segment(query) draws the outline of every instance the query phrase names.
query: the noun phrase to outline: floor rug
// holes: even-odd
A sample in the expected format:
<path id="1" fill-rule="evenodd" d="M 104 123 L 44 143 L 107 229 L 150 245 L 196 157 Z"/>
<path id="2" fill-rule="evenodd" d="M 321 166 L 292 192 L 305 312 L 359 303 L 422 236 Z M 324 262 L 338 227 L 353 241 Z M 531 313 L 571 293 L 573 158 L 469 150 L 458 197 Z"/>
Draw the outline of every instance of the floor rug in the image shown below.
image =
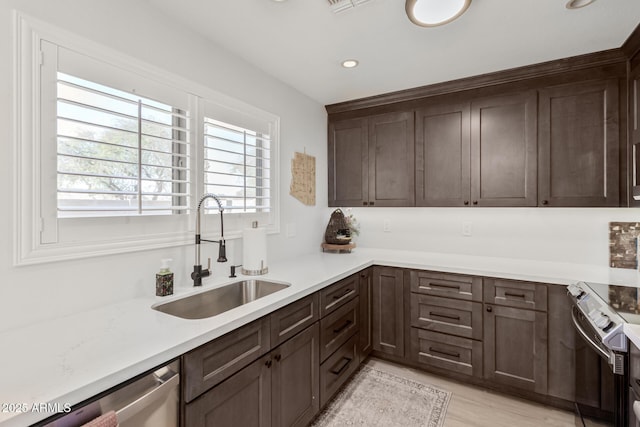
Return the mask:
<path id="1" fill-rule="evenodd" d="M 405 427 L 412 426 L 439 427 L 443 426 L 447 408 L 451 395 L 449 391 L 444 391 L 432 386 L 404 378 L 363 365 L 350 381 L 334 398 L 313 423 L 312 427 L 363 426 L 400 426 Z"/>

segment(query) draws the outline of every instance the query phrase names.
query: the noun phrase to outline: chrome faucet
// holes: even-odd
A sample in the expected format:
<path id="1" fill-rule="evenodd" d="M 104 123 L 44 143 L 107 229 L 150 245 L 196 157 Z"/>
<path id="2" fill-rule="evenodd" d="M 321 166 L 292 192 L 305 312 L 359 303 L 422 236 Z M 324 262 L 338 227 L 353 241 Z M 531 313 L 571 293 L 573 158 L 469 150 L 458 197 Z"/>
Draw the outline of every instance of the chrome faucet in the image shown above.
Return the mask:
<path id="1" fill-rule="evenodd" d="M 202 269 L 202 266 L 200 262 L 200 242 L 210 242 L 219 244 L 219 252 L 217 262 L 226 262 L 226 245 L 224 235 L 223 213 L 224 209 L 218 197 L 211 193 L 207 193 L 200 198 L 197 208 L 196 218 L 195 253 L 195 265 L 191 277 L 193 280 L 195 286 L 202 286 L 202 277 L 208 277 L 211 273 L 211 259 L 208 257 L 208 265 L 206 269 Z M 211 240 L 201 239 L 200 227 L 201 215 L 200 211 L 203 203 L 207 198 L 212 198 L 217 202 L 220 214 L 221 234 L 220 240 Z"/>

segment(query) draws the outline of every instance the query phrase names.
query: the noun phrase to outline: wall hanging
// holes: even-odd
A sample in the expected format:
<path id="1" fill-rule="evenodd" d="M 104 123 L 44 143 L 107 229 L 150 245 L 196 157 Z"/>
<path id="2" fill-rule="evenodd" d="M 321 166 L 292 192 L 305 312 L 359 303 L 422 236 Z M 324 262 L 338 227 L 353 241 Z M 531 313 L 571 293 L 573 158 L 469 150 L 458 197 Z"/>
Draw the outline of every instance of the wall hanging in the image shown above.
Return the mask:
<path id="1" fill-rule="evenodd" d="M 292 179 L 290 187 L 290 194 L 304 204 L 308 206 L 314 206 L 316 197 L 315 196 L 315 157 L 303 153 L 295 152 L 294 157 L 291 161 L 291 165 Z"/>

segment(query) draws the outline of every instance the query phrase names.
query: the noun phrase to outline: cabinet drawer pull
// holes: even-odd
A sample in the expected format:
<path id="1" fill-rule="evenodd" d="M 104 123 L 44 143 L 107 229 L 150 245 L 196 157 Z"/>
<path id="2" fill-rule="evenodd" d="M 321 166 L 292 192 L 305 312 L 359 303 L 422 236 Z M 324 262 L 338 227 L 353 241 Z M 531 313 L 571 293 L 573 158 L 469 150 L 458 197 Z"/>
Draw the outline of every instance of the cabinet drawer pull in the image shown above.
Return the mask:
<path id="1" fill-rule="evenodd" d="M 439 350 L 432 347 L 429 347 L 429 352 L 434 353 L 442 354 L 445 355 L 457 358 L 460 358 L 460 353 L 446 351 L 444 350 Z"/>
<path id="2" fill-rule="evenodd" d="M 369 202 L 370 207 L 371 206 L 374 206 L 374 202 Z"/>
<path id="3" fill-rule="evenodd" d="M 351 320 L 347 320 L 342 326 L 332 331 L 336 334 L 338 334 L 347 328 L 352 324 L 352 322 Z"/>
<path id="4" fill-rule="evenodd" d="M 266 361 L 265 364 L 268 367 L 266 368 L 270 368 L 272 365 L 272 360 L 270 359 Z"/>
<path id="5" fill-rule="evenodd" d="M 478 201 L 474 200 L 473 203 L 473 205 L 478 205 Z"/>
<path id="6" fill-rule="evenodd" d="M 469 205 L 469 201 L 467 200 L 465 200 L 464 203 L 465 206 Z"/>
<path id="7" fill-rule="evenodd" d="M 434 312 L 429 312 L 429 315 L 433 317 L 433 316 L 438 317 L 455 320 L 460 320 L 460 316 L 454 315 L 443 314 Z"/>
<path id="8" fill-rule="evenodd" d="M 279 362 L 281 360 L 282 356 L 279 354 L 274 357 L 277 362 Z"/>
<path id="9" fill-rule="evenodd" d="M 459 291 L 460 289 L 460 285 L 455 285 L 451 284 L 434 282 L 430 282 L 430 287 L 433 288 L 439 288 L 454 289 Z"/>
<path id="10" fill-rule="evenodd" d="M 340 295 L 334 295 L 333 298 L 335 300 L 339 300 L 347 296 L 353 292 L 354 292 L 354 290 L 350 288 L 345 291 L 345 292 Z"/>
<path id="11" fill-rule="evenodd" d="M 364 201 L 363 202 L 363 206 L 367 206 L 368 204 L 368 202 Z"/>
<path id="12" fill-rule="evenodd" d="M 507 296 L 519 298 L 524 299 L 526 299 L 526 295 L 522 293 L 519 293 L 505 292 L 504 295 Z"/>
<path id="13" fill-rule="evenodd" d="M 342 365 L 337 370 L 335 367 L 329 371 L 333 374 L 338 375 L 339 375 L 345 370 L 350 363 L 351 363 L 352 359 L 347 357 L 344 357 L 340 360 L 342 361 Z"/>

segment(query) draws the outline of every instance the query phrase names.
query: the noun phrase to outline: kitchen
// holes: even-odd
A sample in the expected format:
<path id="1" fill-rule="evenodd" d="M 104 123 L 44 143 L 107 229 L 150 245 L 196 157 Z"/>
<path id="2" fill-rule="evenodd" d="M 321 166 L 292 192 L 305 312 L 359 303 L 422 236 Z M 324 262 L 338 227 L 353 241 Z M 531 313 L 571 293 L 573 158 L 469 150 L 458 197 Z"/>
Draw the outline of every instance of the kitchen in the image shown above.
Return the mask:
<path id="1" fill-rule="evenodd" d="M 333 208 L 328 208 L 327 114 L 324 105 L 426 84 L 432 81 L 415 82 L 405 87 L 388 87 L 373 93 L 343 91 L 343 95 L 317 100 L 292 88 L 293 82 L 278 80 L 229 51 L 175 22 L 171 14 L 156 7 L 161 2 L 92 2 L 68 1 L 53 2 L 33 1 L 3 1 L 2 6 L 3 27 L 2 48 L 7 58 L 15 58 L 13 10 L 127 56 L 278 116 L 281 122 L 280 163 L 279 228 L 268 236 L 270 276 L 275 278 L 281 265 L 279 280 L 295 280 L 295 268 L 287 269 L 287 263 L 303 254 L 320 253 L 319 244 Z M 398 253 L 397 262 L 412 262 L 403 250 L 442 254 L 444 265 L 456 264 L 456 255 L 513 260 L 532 269 L 541 264 L 547 271 L 532 276 L 573 278 L 604 282 L 608 281 L 609 222 L 636 222 L 635 208 L 484 208 L 475 210 L 449 207 L 423 208 L 353 208 L 361 229 L 353 256 L 358 256 L 359 248 L 380 248 Z M 74 346 L 73 338 L 83 326 L 73 324 L 74 315 L 124 304 L 119 322 L 140 322 L 134 312 L 140 308 L 129 301 L 154 297 L 154 278 L 161 258 L 172 258 L 176 286 L 190 292 L 193 257 L 192 233 L 182 244 L 124 253 L 114 250 L 88 257 L 69 257 L 47 262 L 21 262 L 17 234 L 23 225 L 15 203 L 5 203 L 0 211 L 5 236 L 0 250 L 3 276 L 0 331 L 8 334 L 30 327 L 39 341 L 22 344 L 34 351 L 28 355 L 17 353 L 22 360 L 17 368 L 38 371 L 50 345 L 67 341 Z M 3 135 L 8 150 L 0 173 L 14 202 L 20 190 L 15 168 L 21 158 L 15 144 L 14 125 L 16 118 L 14 60 L 3 62 L 0 73 L 5 76 L 2 88 Z M 299 151 L 316 157 L 316 206 L 306 206 L 288 195 L 289 162 Z M 574 55 L 619 47 L 640 22 L 640 9 L 630 1 L 616 23 L 618 38 L 606 45 L 585 42 Z M 227 234 L 228 264 L 214 264 L 210 286 L 229 280 L 229 265 L 241 264 L 243 247 L 238 235 Z M 471 76 L 546 60 L 543 49 L 513 64 L 497 60 Z M 285 13 L 300 2 L 255 2 L 261 13 Z M 97 386 L 106 389 L 137 374 L 134 366 L 112 377 L 99 379 Z M 335 17 L 327 12 L 327 19 L 343 19 L 383 7 L 374 0 Z M 45 403 L 59 385 L 51 384 L 51 390 L 39 390 L 35 384 L 30 402 Z M 343 275 L 358 268 L 360 262 L 346 256 L 338 261 Z M 583 10 L 566 11 L 562 2 L 558 13 L 593 13 L 590 8 L 607 8 L 600 0 Z M 360 77 L 342 76 L 345 85 L 357 88 Z M 318 270 L 319 282 L 342 279 Z M 53 320 L 68 318 L 65 327 L 47 328 Z M 207 246 L 204 258 L 216 256 L 215 246 Z M 575 276 L 558 268 L 557 263 L 570 265 Z M 2 389 L 2 399 L 23 400 Z M 471 224 L 470 236 L 462 236 L 462 224 Z M 481 3 L 473 3 L 465 17 L 481 7 Z M 86 389 L 70 397 L 86 399 Z M 135 353 L 123 356 L 135 365 Z M 216 333 L 230 332 L 233 325 L 227 325 Z M 154 330 L 152 334 L 162 340 L 163 330 Z M 17 347 L 2 343 L 6 353 Z M 462 19 L 442 28 L 452 30 Z M 116 354 L 126 353 L 124 346 L 113 350 Z M 166 361 L 159 359 L 145 362 L 157 365 Z M 468 76 L 462 73 L 438 81 Z M 325 11 L 325 3 L 312 11 Z M 400 6 L 401 19 L 409 25 Z M 610 24 L 599 31 L 613 31 Z M 216 227 L 214 219 L 204 226 Z M 86 387 L 80 381 L 74 390 Z M 413 34 L 424 34 L 416 26 Z M 73 370 L 73 359 L 66 366 Z M 296 78 L 305 79 L 304 71 Z"/>

